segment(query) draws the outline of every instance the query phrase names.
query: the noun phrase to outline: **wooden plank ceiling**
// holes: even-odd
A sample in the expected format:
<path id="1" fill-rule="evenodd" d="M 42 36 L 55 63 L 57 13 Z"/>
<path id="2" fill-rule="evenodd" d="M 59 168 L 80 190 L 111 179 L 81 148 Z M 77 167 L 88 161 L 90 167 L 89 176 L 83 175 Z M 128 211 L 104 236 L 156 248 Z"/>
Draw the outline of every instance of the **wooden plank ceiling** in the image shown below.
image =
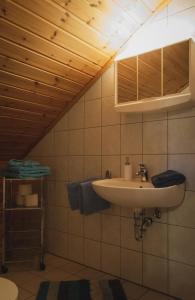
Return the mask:
<path id="1" fill-rule="evenodd" d="M 55 123 L 71 106 L 94 81 L 120 48 L 129 38 L 145 21 L 152 13 L 152 9 L 145 1 L 119 0 L 0 0 L 0 160 L 6 160 L 12 158 L 23 158 L 29 150 Z"/>

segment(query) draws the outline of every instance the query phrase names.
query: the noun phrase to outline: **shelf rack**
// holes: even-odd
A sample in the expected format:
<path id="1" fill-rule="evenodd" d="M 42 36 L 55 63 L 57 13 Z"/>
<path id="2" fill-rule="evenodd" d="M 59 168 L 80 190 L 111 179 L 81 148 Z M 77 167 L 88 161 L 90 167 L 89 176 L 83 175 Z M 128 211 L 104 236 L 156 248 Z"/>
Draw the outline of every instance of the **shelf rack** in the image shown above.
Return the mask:
<path id="1" fill-rule="evenodd" d="M 2 232 L 1 234 L 2 238 L 1 242 L 2 252 L 2 257 L 1 272 L 5 274 L 8 270 L 7 264 L 12 263 L 31 262 L 36 256 L 39 256 L 40 260 L 39 266 L 41 271 L 45 269 L 44 256 L 45 249 L 44 240 L 45 215 L 44 192 L 44 178 L 34 179 L 33 178 L 27 179 L 23 179 L 7 178 L 3 177 L 0 181 L 2 194 Z M 38 207 L 28 207 L 22 206 L 18 207 L 16 201 L 16 197 L 19 187 L 22 183 L 22 185 L 28 184 L 32 185 L 32 192 L 38 194 Z"/>

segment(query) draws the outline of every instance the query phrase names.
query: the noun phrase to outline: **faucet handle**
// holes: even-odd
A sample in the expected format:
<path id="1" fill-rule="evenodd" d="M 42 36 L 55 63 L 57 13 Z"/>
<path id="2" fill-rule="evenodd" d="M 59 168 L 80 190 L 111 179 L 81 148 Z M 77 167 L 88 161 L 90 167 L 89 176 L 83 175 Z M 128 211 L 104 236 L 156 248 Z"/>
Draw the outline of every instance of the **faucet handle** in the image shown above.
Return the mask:
<path id="1" fill-rule="evenodd" d="M 112 178 L 111 171 L 107 170 L 106 170 L 105 174 L 105 178 L 110 179 Z"/>

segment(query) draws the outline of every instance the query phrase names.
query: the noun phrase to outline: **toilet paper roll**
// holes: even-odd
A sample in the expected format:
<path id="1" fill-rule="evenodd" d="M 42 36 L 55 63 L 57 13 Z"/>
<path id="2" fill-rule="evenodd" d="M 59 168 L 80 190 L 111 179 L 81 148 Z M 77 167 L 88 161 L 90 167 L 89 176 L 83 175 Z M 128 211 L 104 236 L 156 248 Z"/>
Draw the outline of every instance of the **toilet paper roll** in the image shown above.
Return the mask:
<path id="1" fill-rule="evenodd" d="M 38 205 L 38 194 L 29 194 L 31 195 L 26 195 L 24 201 L 25 208 L 26 207 L 37 207 Z"/>
<path id="2" fill-rule="evenodd" d="M 24 196 L 19 194 L 18 194 L 16 198 L 16 206 L 20 206 L 18 207 L 24 206 Z"/>
<path id="3" fill-rule="evenodd" d="M 20 186 L 19 184 L 18 191 L 19 195 L 23 195 L 24 196 L 32 194 L 32 185 L 30 184 L 21 184 Z"/>

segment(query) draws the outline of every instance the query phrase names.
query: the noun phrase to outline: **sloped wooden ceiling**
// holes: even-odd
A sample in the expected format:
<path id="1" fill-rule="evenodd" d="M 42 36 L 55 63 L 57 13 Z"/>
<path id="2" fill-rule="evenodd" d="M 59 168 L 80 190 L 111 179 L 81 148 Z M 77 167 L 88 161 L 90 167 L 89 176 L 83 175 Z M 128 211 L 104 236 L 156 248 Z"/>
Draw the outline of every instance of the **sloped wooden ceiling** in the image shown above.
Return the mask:
<path id="1" fill-rule="evenodd" d="M 118 50 L 152 13 L 152 7 L 148 6 L 148 1 L 105 0 L 0 0 L 0 160 L 6 160 L 12 158 L 22 158 L 30 148 L 56 121 L 84 92 L 114 56 Z"/>

